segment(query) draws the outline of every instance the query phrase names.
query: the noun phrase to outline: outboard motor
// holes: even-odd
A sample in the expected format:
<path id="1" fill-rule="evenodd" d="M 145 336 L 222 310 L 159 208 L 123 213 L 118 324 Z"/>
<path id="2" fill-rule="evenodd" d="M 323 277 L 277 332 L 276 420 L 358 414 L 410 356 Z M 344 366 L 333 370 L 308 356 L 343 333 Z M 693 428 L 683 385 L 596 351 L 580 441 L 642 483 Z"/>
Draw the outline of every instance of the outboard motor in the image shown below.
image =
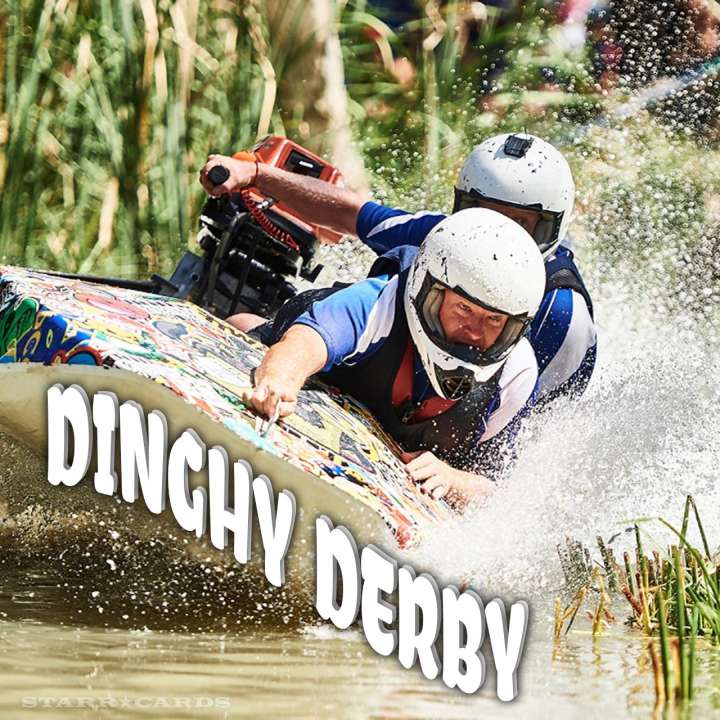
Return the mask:
<path id="1" fill-rule="evenodd" d="M 316 248 L 321 238 L 328 242 L 338 242 L 340 235 L 322 227 L 309 224 L 290 208 L 263 195 L 255 188 L 246 188 L 231 196 L 208 199 L 201 212 L 198 242 L 203 252 L 202 257 L 187 250 L 169 281 L 175 291 L 166 294 L 189 299 L 218 316 L 224 318 L 237 312 L 250 311 L 265 316 L 272 314 L 288 299 L 297 293 L 291 281 L 299 276 L 313 283 L 323 266 L 313 263 Z M 286 138 L 268 136 L 257 143 L 252 150 L 257 161 L 336 184 L 343 183 L 340 172 L 319 157 Z M 215 166 L 208 177 L 218 185 L 227 179 L 227 169 Z"/>
<path id="2" fill-rule="evenodd" d="M 202 209 L 197 239 L 203 255 L 187 251 L 169 280 L 155 274 L 147 281 L 53 272 L 57 276 L 191 300 L 222 319 L 238 312 L 250 311 L 265 316 L 273 315 L 285 301 L 297 293 L 291 281 L 299 277 L 313 282 L 323 267 L 313 262 L 316 248 L 320 240 L 334 244 L 342 236 L 329 229 L 305 222 L 298 213 L 262 193 L 256 188 L 248 187 L 233 195 L 208 199 Z M 252 148 L 254 160 L 342 186 L 342 174 L 326 161 L 286 138 L 267 135 Z M 210 179 L 218 185 L 227 179 L 227 169 L 219 166 L 210 171 Z M 235 154 L 247 160 L 248 152 Z"/>

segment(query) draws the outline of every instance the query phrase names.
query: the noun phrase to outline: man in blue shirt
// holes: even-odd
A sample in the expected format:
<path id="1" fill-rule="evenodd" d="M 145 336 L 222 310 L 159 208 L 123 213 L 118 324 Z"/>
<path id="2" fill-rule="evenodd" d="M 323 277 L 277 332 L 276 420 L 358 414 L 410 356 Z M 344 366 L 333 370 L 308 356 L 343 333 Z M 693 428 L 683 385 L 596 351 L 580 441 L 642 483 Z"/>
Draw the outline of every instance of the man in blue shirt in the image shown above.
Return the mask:
<path id="1" fill-rule="evenodd" d="M 583 392 L 594 369 L 596 354 L 596 332 L 591 299 L 577 268 L 571 250 L 561 244 L 566 237 L 574 204 L 575 188 L 570 169 L 563 156 L 551 145 L 533 135 L 497 135 L 478 145 L 472 152 L 460 172 L 455 190 L 454 212 L 467 207 L 483 207 L 493 209 L 515 220 L 533 236 L 545 259 L 547 281 L 545 294 L 539 311 L 530 329 L 529 339 L 535 352 L 540 373 L 538 404 L 544 405 L 561 396 L 577 397 Z M 445 217 L 442 213 L 419 212 L 413 215 L 373 203 L 364 203 L 357 216 L 357 234 L 364 243 L 380 254 L 397 245 L 421 243 L 426 234 Z"/>
<path id="2" fill-rule="evenodd" d="M 531 236 L 516 223 L 493 210 L 467 209 L 442 220 L 428 235 L 420 249 L 408 245 L 386 254 L 374 264 L 369 278 L 343 288 L 307 291 L 293 299 L 265 327 L 262 339 L 272 346 L 255 372 L 254 389 L 247 401 L 265 416 L 290 414 L 304 381 L 314 374 L 364 403 L 388 433 L 401 445 L 410 475 L 427 491 L 462 508 L 470 499 L 491 493 L 494 485 L 489 481 L 502 471 L 517 424 L 532 399 L 537 379 L 537 364 L 525 334 L 542 297 L 545 285 L 543 260 Z M 246 313 L 229 320 L 246 332 L 259 318 Z"/>
<path id="3" fill-rule="evenodd" d="M 455 191 L 454 212 L 467 207 L 484 207 L 498 211 L 522 225 L 534 238 L 545 260 L 546 286 L 541 306 L 530 328 L 529 339 L 535 353 L 539 370 L 538 404 L 546 405 L 558 397 L 577 397 L 584 391 L 595 366 L 596 350 L 596 332 L 591 299 L 568 246 L 564 244 L 574 205 L 575 188 L 570 169 L 562 155 L 551 145 L 532 135 L 498 135 L 480 144 L 472 151 L 460 173 Z M 379 254 L 404 245 L 419 246 L 427 234 L 446 216 L 436 212 L 409 213 L 362 200 L 355 192 L 269 166 L 212 155 L 201 173 L 201 181 L 210 195 L 220 195 L 253 184 L 263 192 L 298 210 L 306 221 L 357 236 Z M 209 168 L 221 163 L 230 170 L 230 178 L 220 186 L 214 186 L 206 180 Z"/>

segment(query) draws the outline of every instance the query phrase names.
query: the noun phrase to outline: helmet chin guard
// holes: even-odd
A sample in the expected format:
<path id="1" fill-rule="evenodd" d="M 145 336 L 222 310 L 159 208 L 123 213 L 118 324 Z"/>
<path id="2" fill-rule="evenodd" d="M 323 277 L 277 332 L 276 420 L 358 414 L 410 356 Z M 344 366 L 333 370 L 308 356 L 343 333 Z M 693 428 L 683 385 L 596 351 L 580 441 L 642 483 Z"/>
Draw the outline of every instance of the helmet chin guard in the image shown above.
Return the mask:
<path id="1" fill-rule="evenodd" d="M 458 399 L 480 383 L 487 382 L 499 369 L 522 337 L 535 314 L 544 293 L 545 273 L 541 255 L 531 236 L 516 223 L 495 211 L 475 208 L 461 211 L 446 218 L 431 231 L 423 242 L 410 270 L 404 298 L 404 306 L 412 338 L 431 383 L 438 394 L 446 399 Z M 485 310 L 506 316 L 505 326 L 489 348 L 457 343 L 447 338 L 440 319 L 440 311 L 446 290 L 451 290 Z"/>
<path id="2" fill-rule="evenodd" d="M 467 368 L 460 366 L 453 370 L 445 370 L 436 366 L 435 370 L 437 382 L 444 392 L 440 393 L 447 399 L 456 400 L 462 397 L 471 391 L 477 384 L 473 372 Z"/>

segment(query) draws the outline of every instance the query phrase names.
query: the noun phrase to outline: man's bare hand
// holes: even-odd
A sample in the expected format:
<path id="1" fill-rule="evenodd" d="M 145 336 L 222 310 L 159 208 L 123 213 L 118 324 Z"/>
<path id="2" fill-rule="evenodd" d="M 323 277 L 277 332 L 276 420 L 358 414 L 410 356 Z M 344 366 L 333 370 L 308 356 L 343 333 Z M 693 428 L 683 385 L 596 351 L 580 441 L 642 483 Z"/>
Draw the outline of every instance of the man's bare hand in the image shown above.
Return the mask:
<path id="1" fill-rule="evenodd" d="M 257 188 L 264 196 L 273 198 L 287 206 L 308 223 L 332 229 L 339 233 L 354 235 L 357 231 L 357 217 L 365 198 L 349 189 L 320 179 L 289 171 L 260 161 L 257 164 L 249 152 L 244 159 L 214 154 L 209 156 L 199 175 L 200 182 L 207 193 L 214 197 L 237 192 L 251 185 Z M 216 166 L 224 166 L 230 174 L 222 184 L 212 185 L 207 174 Z"/>
<path id="2" fill-rule="evenodd" d="M 438 458 L 431 452 L 402 453 L 401 457 L 412 480 L 419 485 L 421 491 L 428 494 L 437 499 L 444 498 L 457 510 L 462 510 L 472 501 L 492 495 L 495 491 L 496 487 L 494 483 L 483 476 L 455 469 L 451 466 Z"/>
<path id="3" fill-rule="evenodd" d="M 255 162 L 236 159 L 232 157 L 212 154 L 201 170 L 199 176 L 200 183 L 208 194 L 215 197 L 239 191 L 252 183 L 256 176 L 257 167 Z M 229 177 L 222 184 L 214 185 L 207 176 L 211 169 L 218 166 L 223 166 L 229 171 Z"/>
<path id="4" fill-rule="evenodd" d="M 277 417 L 284 417 L 294 412 L 296 406 L 299 387 L 296 382 L 275 375 L 261 364 L 255 371 L 255 386 L 250 390 L 246 392 L 243 399 L 249 405 L 259 414 L 271 419 L 277 413 Z"/>
<path id="5" fill-rule="evenodd" d="M 327 349 L 321 335 L 311 327 L 301 324 L 291 325 L 279 342 L 271 347 L 254 373 L 254 387 L 244 394 L 244 401 L 260 414 L 272 419 L 277 408 L 279 417 L 284 417 L 294 412 L 299 392 L 308 377 L 323 368 L 327 359 Z"/>

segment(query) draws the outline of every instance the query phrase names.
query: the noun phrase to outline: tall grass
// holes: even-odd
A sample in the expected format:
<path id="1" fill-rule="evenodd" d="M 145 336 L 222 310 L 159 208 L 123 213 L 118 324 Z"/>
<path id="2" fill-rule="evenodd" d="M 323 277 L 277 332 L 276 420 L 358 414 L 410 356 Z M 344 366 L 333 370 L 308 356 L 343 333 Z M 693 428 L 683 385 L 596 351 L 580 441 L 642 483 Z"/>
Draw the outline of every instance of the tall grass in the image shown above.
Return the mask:
<path id="1" fill-rule="evenodd" d="M 286 132 L 309 144 L 311 104 L 299 102 L 307 89 L 301 76 L 312 41 L 303 29 L 306 4 L 293 0 L 285 11 L 278 1 L 196 0 L 8 0 L 0 5 L 0 261 L 54 268 L 134 276 L 169 272 L 194 232 L 202 193 L 195 176 L 207 153 L 248 147 L 260 132 Z M 657 267 L 673 281 L 657 302 L 676 296 L 702 309 L 717 307 L 718 255 L 717 165 L 689 139 L 669 141 L 645 116 L 619 133 L 607 129 L 572 138 L 569 130 L 598 111 L 598 98 L 585 69 L 583 53 L 567 53 L 553 37 L 557 30 L 541 2 L 514 3 L 504 12 L 485 5 L 485 15 L 469 21 L 465 15 L 468 2 L 417 3 L 416 18 L 395 33 L 365 0 L 328 0 L 336 10 L 355 134 L 372 178 L 376 197 L 409 209 L 450 208 L 456 172 L 472 146 L 491 134 L 525 128 L 559 143 L 572 162 L 591 245 L 587 268 L 592 286 L 612 278 L 616 267 L 625 268 L 627 255 L 639 258 L 638 284 Z M 402 84 L 391 72 L 394 60 L 407 56 L 416 73 Z M 291 79 L 302 91 L 287 92 Z"/>
<path id="2" fill-rule="evenodd" d="M 51 268 L 132 276 L 169 272 L 193 234 L 202 194 L 196 175 L 208 152 L 248 147 L 259 133 L 286 131 L 306 143 L 312 102 L 302 106 L 303 92 L 288 92 L 288 81 L 309 88 L 316 78 L 299 78 L 313 39 L 302 31 L 304 4 L 296 1 L 286 7 L 269 1 L 191 0 L 10 0 L 0 6 L 0 261 Z M 484 17 L 469 22 L 461 16 L 468 3 L 418 3 L 417 18 L 396 34 L 372 12 L 372 5 L 363 0 L 329 1 L 337 13 L 353 119 L 379 196 L 409 207 L 448 205 L 457 168 L 470 146 L 491 132 L 524 125 L 526 116 L 507 108 L 488 111 L 483 98 L 542 82 L 534 64 L 535 49 L 547 40 L 548 23 L 537 2 L 515 3 L 504 14 L 488 6 Z M 394 59 L 406 55 L 417 70 L 413 81 L 403 84 L 389 72 Z"/>
<path id="3" fill-rule="evenodd" d="M 245 147 L 255 139 L 263 96 L 263 78 L 242 5 L 219 0 L 201 4 L 199 0 L 159 1 L 11 0 L 0 8 L 0 68 L 3 80 L 0 96 L 0 257 L 5 261 L 54 268 L 133 275 L 169 270 L 185 245 L 202 195 L 195 176 L 208 152 Z"/>

